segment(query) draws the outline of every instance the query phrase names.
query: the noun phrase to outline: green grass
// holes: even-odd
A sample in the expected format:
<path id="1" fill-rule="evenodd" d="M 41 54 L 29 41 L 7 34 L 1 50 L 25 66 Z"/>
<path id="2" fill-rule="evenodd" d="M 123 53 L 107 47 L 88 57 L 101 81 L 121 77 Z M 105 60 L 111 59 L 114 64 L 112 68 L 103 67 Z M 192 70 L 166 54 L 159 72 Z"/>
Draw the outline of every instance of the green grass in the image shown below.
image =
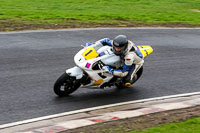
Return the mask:
<path id="1" fill-rule="evenodd" d="M 200 25 L 200 12 L 198 12 L 200 9 L 200 0 L 0 0 L 0 28 L 3 23 L 13 22 L 17 23 L 32 24 L 66 24 L 70 25 L 76 24 L 91 23 L 118 24 L 116 23 L 135 24 L 159 24 L 172 23 L 181 24 Z"/>
<path id="2" fill-rule="evenodd" d="M 177 123 L 173 123 L 160 126 L 147 129 L 143 131 L 134 131 L 129 133 L 199 133 L 200 131 L 200 118 L 196 118 L 194 119 L 188 120 L 183 122 Z"/>

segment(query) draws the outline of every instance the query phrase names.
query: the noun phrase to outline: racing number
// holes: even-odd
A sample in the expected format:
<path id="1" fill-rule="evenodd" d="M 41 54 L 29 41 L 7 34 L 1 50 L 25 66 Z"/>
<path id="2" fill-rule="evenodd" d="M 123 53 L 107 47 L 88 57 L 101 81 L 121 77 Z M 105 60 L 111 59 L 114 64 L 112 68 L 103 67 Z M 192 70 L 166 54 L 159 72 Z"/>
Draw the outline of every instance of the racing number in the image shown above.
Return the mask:
<path id="1" fill-rule="evenodd" d="M 85 56 L 89 55 L 92 51 L 91 49 L 89 52 L 85 54 Z"/>
<path id="2" fill-rule="evenodd" d="M 91 47 L 91 48 L 86 49 L 83 53 L 82 55 L 84 56 L 86 60 L 95 58 L 99 55 L 98 54 L 95 49 Z"/>

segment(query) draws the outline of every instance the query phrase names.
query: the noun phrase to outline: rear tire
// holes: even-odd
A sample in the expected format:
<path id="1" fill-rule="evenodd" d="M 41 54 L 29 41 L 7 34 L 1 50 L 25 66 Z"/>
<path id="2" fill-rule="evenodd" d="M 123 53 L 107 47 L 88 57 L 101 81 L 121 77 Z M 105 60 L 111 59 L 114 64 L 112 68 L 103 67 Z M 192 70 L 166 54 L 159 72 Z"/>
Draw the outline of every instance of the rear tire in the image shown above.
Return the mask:
<path id="1" fill-rule="evenodd" d="M 67 96 L 72 93 L 79 88 L 81 84 L 79 84 L 81 83 L 77 81 L 75 77 L 71 77 L 67 74 L 65 73 L 61 75 L 57 80 L 54 85 L 54 90 L 55 94 L 56 94 L 61 97 Z"/>
<path id="2" fill-rule="evenodd" d="M 138 71 L 136 74 L 137 75 L 137 79 L 133 82 L 135 83 L 141 76 L 143 72 L 143 65 Z"/>

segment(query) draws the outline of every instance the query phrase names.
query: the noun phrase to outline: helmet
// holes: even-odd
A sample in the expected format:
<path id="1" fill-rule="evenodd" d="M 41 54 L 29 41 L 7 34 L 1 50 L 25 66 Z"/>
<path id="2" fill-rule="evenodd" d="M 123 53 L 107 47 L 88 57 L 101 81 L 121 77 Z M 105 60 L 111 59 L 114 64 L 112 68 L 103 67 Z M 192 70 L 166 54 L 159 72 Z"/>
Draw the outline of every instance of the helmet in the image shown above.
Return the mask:
<path id="1" fill-rule="evenodd" d="M 124 35 L 119 35 L 115 37 L 113 41 L 113 50 L 114 54 L 118 55 L 122 55 L 125 54 L 128 44 L 128 40 L 126 36 Z"/>

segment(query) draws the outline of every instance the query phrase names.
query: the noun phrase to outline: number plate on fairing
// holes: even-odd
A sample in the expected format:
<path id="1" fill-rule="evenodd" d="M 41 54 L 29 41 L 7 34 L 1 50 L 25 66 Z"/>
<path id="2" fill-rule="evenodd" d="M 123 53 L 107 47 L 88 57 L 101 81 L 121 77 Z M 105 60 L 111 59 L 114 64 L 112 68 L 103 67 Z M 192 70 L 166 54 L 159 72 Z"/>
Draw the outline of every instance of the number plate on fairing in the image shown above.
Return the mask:
<path id="1" fill-rule="evenodd" d="M 94 48 L 90 46 L 90 47 L 87 48 L 82 54 L 85 58 L 86 60 L 95 58 L 99 55 L 98 54 Z"/>

